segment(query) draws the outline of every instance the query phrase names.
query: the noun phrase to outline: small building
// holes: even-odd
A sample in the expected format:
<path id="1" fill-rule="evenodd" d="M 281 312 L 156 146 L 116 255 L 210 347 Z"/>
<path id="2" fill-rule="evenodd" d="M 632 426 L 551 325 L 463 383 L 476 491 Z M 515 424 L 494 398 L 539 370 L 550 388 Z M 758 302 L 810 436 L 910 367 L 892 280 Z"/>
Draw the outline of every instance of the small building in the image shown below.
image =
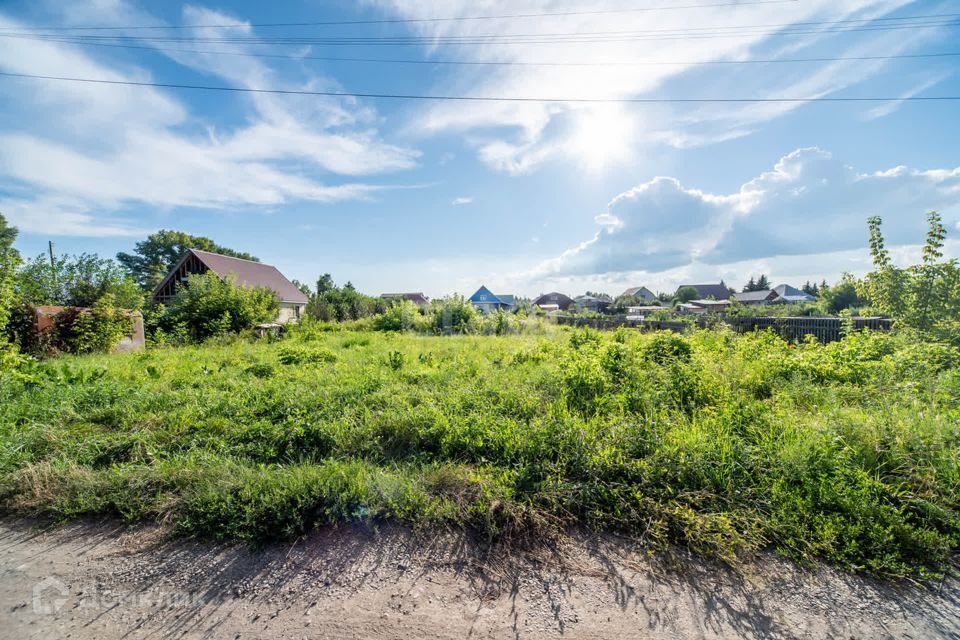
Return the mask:
<path id="1" fill-rule="evenodd" d="M 712 313 L 725 311 L 733 303 L 729 300 L 703 299 L 699 299 L 697 300 L 691 300 L 689 304 L 703 308 L 706 312 L 710 312 Z"/>
<path id="2" fill-rule="evenodd" d="M 666 308 L 658 305 L 642 305 L 640 306 L 630 306 L 626 308 L 627 319 L 636 319 L 640 320 L 644 319 L 647 315 L 668 310 Z"/>
<path id="3" fill-rule="evenodd" d="M 730 298 L 731 292 L 722 280 L 719 284 L 698 284 L 682 285 L 677 290 L 689 287 L 697 290 L 697 299 L 708 299 L 712 298 L 718 300 L 726 300 Z"/>
<path id="4" fill-rule="evenodd" d="M 426 306 L 430 304 L 429 299 L 421 292 L 416 292 L 412 293 L 385 293 L 380 295 L 380 298 L 387 301 L 396 301 L 405 300 L 410 301 L 419 306 L 422 307 Z"/>
<path id="5" fill-rule="evenodd" d="M 561 293 L 555 292 L 551 292 L 540 296 L 533 301 L 534 305 L 544 310 L 548 311 L 561 310 L 565 311 L 575 304 L 573 299 Z"/>
<path id="6" fill-rule="evenodd" d="M 515 296 L 511 294 L 494 294 L 486 286 L 482 286 L 469 298 L 469 302 L 482 313 L 487 314 L 497 310 L 501 310 L 509 312 L 514 310 L 515 306 Z"/>
<path id="7" fill-rule="evenodd" d="M 612 305 L 613 301 L 610 296 L 605 294 L 595 295 L 585 295 L 579 296 L 574 300 L 577 307 L 586 310 L 600 313 L 604 312 Z"/>
<path id="8" fill-rule="evenodd" d="M 787 304 L 794 303 L 809 303 L 816 302 L 817 298 L 801 290 L 786 284 L 781 284 L 772 290 L 777 296 L 775 302 Z"/>
<path id="9" fill-rule="evenodd" d="M 707 312 L 707 309 L 701 306 L 691 303 L 681 303 L 676 305 L 675 309 L 678 314 L 683 315 L 703 314 Z"/>
<path id="10" fill-rule="evenodd" d="M 731 297 L 732 300 L 744 305 L 764 305 L 772 303 L 778 298 L 778 294 L 772 290 L 760 290 L 758 291 L 750 291 L 734 293 Z"/>
<path id="11" fill-rule="evenodd" d="M 212 272 L 222 278 L 232 277 L 238 286 L 247 287 L 264 287 L 273 290 L 279 300 L 280 306 L 276 322 L 281 323 L 296 322 L 302 317 L 308 300 L 307 296 L 291 282 L 274 266 L 262 263 L 190 248 L 153 291 L 153 300 L 158 303 L 168 303 L 176 294 L 179 287 L 186 283 L 190 275 L 194 275 Z"/>
<path id="12" fill-rule="evenodd" d="M 658 299 L 656 295 L 646 287 L 640 286 L 642 287 L 634 287 L 626 289 L 621 295 L 621 297 L 635 297 L 640 301 L 653 303 L 657 301 Z"/>
<path id="13" fill-rule="evenodd" d="M 120 309 L 119 312 L 130 319 L 130 325 L 129 332 L 125 334 L 114 348 L 114 352 L 125 352 L 141 350 L 145 348 L 145 334 L 143 317 L 140 311 Z M 34 308 L 34 328 L 39 335 L 52 330 L 57 320 L 57 315 L 69 308 L 64 306 L 42 305 Z M 77 310 L 87 314 L 91 309 L 78 307 Z"/>

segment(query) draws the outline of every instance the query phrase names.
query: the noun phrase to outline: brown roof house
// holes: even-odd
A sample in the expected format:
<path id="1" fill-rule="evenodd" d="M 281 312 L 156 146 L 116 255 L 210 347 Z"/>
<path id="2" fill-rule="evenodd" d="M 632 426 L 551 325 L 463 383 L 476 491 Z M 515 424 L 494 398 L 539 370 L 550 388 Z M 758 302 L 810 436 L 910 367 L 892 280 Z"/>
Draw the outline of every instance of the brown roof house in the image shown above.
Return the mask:
<path id="1" fill-rule="evenodd" d="M 176 295 L 178 287 L 185 283 L 190 275 L 212 272 L 223 278 L 232 277 L 238 286 L 253 287 L 265 287 L 273 290 L 281 302 L 276 323 L 296 322 L 303 316 L 308 298 L 274 266 L 252 261 L 194 249 L 189 249 L 153 292 L 153 299 L 159 303 L 166 303 Z"/>

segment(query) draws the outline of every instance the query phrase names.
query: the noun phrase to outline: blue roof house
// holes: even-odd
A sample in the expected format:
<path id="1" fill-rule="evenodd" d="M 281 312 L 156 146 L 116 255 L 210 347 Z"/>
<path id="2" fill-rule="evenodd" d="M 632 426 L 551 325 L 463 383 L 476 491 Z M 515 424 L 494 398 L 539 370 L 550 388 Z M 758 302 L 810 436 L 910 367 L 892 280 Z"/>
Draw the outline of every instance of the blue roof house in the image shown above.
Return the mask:
<path id="1" fill-rule="evenodd" d="M 501 309 L 508 312 L 513 310 L 516 304 L 514 296 L 505 294 L 497 295 L 493 293 L 485 286 L 481 286 L 469 299 L 470 303 L 482 313 L 486 314 Z"/>

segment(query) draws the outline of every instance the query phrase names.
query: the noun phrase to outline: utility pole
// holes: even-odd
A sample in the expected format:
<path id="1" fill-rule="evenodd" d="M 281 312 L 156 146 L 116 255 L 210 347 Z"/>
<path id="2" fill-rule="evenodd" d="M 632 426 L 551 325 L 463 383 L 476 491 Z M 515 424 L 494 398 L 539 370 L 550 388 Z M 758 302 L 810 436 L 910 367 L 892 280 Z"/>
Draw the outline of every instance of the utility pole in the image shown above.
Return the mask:
<path id="1" fill-rule="evenodd" d="M 55 258 L 54 253 L 54 244 L 52 240 L 48 241 L 48 246 L 51 268 L 52 281 L 53 293 L 55 294 L 57 287 L 57 274 Z"/>

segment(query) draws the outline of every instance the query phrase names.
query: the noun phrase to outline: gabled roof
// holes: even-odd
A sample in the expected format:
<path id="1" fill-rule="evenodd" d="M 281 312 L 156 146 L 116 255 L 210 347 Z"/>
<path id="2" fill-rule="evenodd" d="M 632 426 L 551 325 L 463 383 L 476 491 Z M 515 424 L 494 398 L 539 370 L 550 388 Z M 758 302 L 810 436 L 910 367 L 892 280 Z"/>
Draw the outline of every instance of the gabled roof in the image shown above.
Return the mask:
<path id="1" fill-rule="evenodd" d="M 502 298 L 502 296 L 498 296 L 492 292 L 485 286 L 481 286 L 469 299 L 470 302 L 484 304 L 512 304 L 512 297 L 510 295 L 511 301 L 506 303 Z"/>
<path id="2" fill-rule="evenodd" d="M 730 298 L 730 292 L 726 285 L 722 283 L 716 284 L 697 284 L 683 285 L 679 288 L 691 287 L 697 290 L 698 298 L 705 299 L 713 297 L 719 300 L 724 300 Z"/>
<path id="3" fill-rule="evenodd" d="M 274 291 L 281 302 L 304 304 L 308 302 L 307 296 L 288 280 L 276 267 L 266 264 L 195 249 L 190 249 L 160 284 L 155 291 L 160 290 L 173 275 L 191 253 L 210 270 L 222 278 L 232 276 L 237 285 L 248 287 L 265 287 Z"/>
<path id="4" fill-rule="evenodd" d="M 815 297 L 801 290 L 786 284 L 780 284 L 772 290 L 777 293 L 779 297 L 790 302 L 812 302 L 817 301 Z"/>
<path id="5" fill-rule="evenodd" d="M 639 297 L 647 299 L 655 299 L 657 295 L 644 286 L 639 287 L 634 287 L 626 289 L 621 295 L 624 296 Z"/>
<path id="6" fill-rule="evenodd" d="M 732 294 L 732 298 L 740 302 L 758 302 L 767 300 L 777 296 L 775 292 L 771 290 L 761 290 L 757 291 L 740 292 Z"/>
<path id="7" fill-rule="evenodd" d="M 502 303 L 506 305 L 513 306 L 515 305 L 515 296 L 512 294 L 498 294 L 497 296 Z"/>
<path id="8" fill-rule="evenodd" d="M 411 301 L 417 304 L 425 304 L 429 303 L 429 299 L 421 292 L 411 292 L 407 293 L 384 293 L 380 295 L 380 299 L 391 300 L 406 300 Z"/>
<path id="9" fill-rule="evenodd" d="M 551 304 L 564 304 L 568 305 L 574 302 L 568 295 L 557 292 L 551 292 L 549 293 L 543 294 L 533 301 L 533 305 L 541 306 Z"/>

